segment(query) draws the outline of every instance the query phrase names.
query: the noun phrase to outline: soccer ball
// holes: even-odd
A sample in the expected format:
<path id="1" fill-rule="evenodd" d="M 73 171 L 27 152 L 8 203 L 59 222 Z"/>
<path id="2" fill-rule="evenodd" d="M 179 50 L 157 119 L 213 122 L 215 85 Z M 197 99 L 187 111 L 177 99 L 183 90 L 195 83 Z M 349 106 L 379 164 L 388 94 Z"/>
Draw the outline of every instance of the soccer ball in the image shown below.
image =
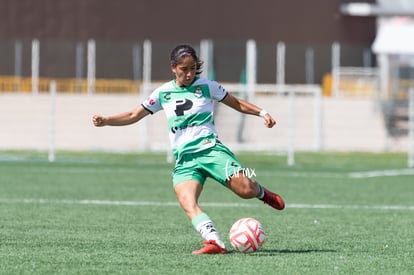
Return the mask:
<path id="1" fill-rule="evenodd" d="M 265 240 L 265 232 L 262 225 L 256 220 L 252 218 L 242 218 L 235 222 L 231 227 L 229 235 L 231 244 L 237 251 L 245 253 L 249 253 L 254 252 L 260 248 L 263 244 Z"/>

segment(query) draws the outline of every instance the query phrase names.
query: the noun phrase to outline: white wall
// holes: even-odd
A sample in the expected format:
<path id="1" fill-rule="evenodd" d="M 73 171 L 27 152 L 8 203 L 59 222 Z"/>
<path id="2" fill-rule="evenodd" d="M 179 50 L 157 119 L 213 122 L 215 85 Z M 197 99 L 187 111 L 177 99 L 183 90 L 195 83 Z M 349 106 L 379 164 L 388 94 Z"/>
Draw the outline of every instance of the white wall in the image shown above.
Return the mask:
<path id="1" fill-rule="evenodd" d="M 162 112 L 153 115 L 134 125 L 119 127 L 109 127 L 97 128 L 92 125 L 91 118 L 94 113 L 108 115 L 130 110 L 141 103 L 141 98 L 137 95 L 86 95 L 58 94 L 56 101 L 56 150 L 142 151 L 146 148 L 152 150 L 165 150 L 169 148 L 165 118 Z M 387 140 L 381 114 L 375 112 L 371 99 L 323 98 L 322 108 L 323 120 L 322 144 L 325 150 L 380 151 L 385 149 L 398 150 L 407 150 L 406 140 L 394 141 Z M 51 99 L 47 93 L 34 96 L 29 94 L 0 94 L 0 149 L 20 149 L 47 150 L 49 145 Z M 277 121 L 277 125 L 272 129 L 264 128 L 262 118 L 250 116 L 245 117 L 246 128 L 244 132 L 245 144 L 237 144 L 236 131 L 240 116 L 236 111 L 228 108 L 220 103 L 216 113 L 216 123 L 221 140 L 235 150 L 254 149 L 285 151 L 289 143 L 289 128 L 291 124 L 289 118 L 289 97 L 280 96 L 256 96 L 253 102 L 269 111 Z M 295 101 L 295 147 L 299 150 L 314 150 L 314 142 L 313 97 L 297 97 Z M 146 128 L 149 135 L 144 135 Z"/>

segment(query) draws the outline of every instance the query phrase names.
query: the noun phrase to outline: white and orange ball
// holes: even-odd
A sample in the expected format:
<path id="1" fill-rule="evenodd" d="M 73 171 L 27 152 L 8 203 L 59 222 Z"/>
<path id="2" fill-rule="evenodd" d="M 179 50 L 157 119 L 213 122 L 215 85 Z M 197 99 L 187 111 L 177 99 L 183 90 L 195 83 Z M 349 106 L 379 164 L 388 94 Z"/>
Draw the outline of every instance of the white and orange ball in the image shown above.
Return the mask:
<path id="1" fill-rule="evenodd" d="M 245 253 L 249 253 L 257 251 L 263 244 L 266 238 L 266 235 L 263 227 L 260 222 L 255 219 L 251 218 L 242 218 L 235 222 L 231 227 L 229 235 L 231 244 L 237 251 Z"/>

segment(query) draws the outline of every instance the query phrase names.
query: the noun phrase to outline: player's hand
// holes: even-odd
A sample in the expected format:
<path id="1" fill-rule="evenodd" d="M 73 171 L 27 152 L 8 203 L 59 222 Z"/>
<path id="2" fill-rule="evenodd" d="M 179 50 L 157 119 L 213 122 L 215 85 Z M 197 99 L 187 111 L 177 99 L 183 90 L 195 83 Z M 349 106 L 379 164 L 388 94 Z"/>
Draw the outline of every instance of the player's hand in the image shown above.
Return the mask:
<path id="1" fill-rule="evenodd" d="M 106 121 L 104 117 L 99 115 L 95 115 L 92 117 L 92 121 L 94 125 L 94 126 L 99 127 L 105 126 L 106 125 Z"/>
<path id="2" fill-rule="evenodd" d="M 264 125 L 269 128 L 272 128 L 276 123 L 276 122 L 270 114 L 266 114 L 264 117 Z"/>

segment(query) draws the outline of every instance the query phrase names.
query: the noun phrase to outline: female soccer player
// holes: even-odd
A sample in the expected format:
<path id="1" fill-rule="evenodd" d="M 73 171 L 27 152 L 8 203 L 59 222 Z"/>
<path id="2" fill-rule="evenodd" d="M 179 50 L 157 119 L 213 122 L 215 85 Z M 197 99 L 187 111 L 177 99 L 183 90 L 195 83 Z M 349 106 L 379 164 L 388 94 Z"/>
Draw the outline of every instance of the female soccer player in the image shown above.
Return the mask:
<path id="1" fill-rule="evenodd" d="M 243 167 L 232 152 L 219 141 L 213 121 L 214 99 L 242 113 L 259 116 L 263 118 L 265 127 L 272 128 L 276 123 L 272 116 L 266 111 L 244 100 L 238 98 L 229 93 L 216 82 L 200 77 L 203 62 L 199 59 L 194 49 L 188 45 L 179 45 L 172 50 L 170 58 L 170 66 L 175 78 L 156 89 L 151 94 L 142 104 L 131 111 L 112 116 L 94 115 L 92 119 L 94 125 L 99 127 L 107 125 L 118 126 L 133 124 L 150 114 L 164 110 L 168 120 L 169 136 L 173 154 L 176 160 L 175 167 L 173 171 L 173 187 L 179 203 L 194 227 L 201 235 L 204 240 L 202 249 L 193 251 L 193 254 L 222 254 L 228 253 L 211 219 L 199 206 L 198 200 L 207 177 L 212 178 L 231 190 L 241 198 L 248 199 L 256 197 L 277 210 L 282 210 L 285 206 L 283 199 L 278 195 L 261 186 L 257 181 L 246 176 Z"/>

